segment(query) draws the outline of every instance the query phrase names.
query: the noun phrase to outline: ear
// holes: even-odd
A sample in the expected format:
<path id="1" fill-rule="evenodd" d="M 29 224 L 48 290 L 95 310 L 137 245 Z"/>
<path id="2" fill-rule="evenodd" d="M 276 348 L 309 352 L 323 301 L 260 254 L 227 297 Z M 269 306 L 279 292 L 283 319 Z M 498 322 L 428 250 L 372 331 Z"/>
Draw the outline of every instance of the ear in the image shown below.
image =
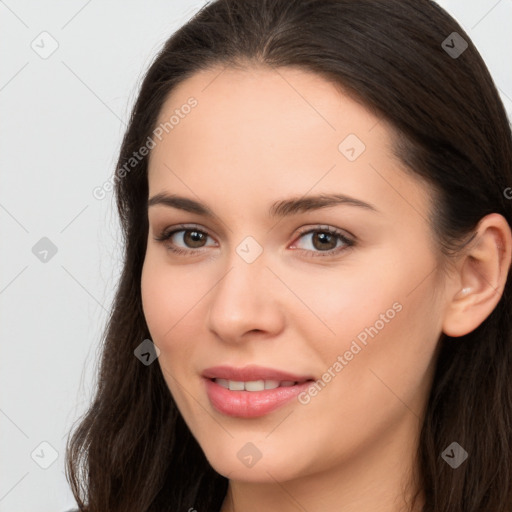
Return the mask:
<path id="1" fill-rule="evenodd" d="M 512 241 L 511 229 L 506 220 L 501 214 L 493 213 L 482 218 L 476 229 L 476 234 L 456 266 L 457 269 L 446 289 L 448 301 L 443 321 L 443 332 L 447 335 L 453 337 L 460 337 L 476 329 L 492 312 L 498 303 L 503 293 L 511 265 Z"/>

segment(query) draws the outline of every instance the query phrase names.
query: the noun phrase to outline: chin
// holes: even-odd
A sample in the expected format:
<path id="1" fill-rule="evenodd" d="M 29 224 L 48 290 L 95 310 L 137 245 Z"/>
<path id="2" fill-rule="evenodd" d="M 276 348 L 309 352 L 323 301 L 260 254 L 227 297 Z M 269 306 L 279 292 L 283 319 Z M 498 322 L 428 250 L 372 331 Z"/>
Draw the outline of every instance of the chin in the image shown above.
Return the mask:
<path id="1" fill-rule="evenodd" d="M 237 446 L 237 450 L 222 450 L 215 453 L 204 452 L 210 464 L 216 472 L 227 478 L 233 480 L 260 483 L 275 483 L 275 481 L 287 481 L 298 477 L 302 466 L 296 458 L 296 452 L 291 458 L 289 454 L 282 452 L 275 454 L 269 454 L 265 455 L 265 448 L 260 449 L 260 459 L 255 459 L 258 457 L 255 445 L 251 446 L 250 442 L 245 443 L 237 443 L 235 440 L 230 441 L 233 446 Z M 250 459 L 252 453 L 253 459 Z M 242 447 L 238 448 L 238 444 Z"/>

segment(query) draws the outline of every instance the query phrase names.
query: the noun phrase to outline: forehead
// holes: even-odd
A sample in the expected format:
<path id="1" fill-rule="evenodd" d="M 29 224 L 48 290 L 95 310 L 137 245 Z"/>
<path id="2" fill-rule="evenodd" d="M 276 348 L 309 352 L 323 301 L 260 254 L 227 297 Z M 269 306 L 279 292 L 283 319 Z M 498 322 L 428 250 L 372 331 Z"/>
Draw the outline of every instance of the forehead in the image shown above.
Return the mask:
<path id="1" fill-rule="evenodd" d="M 392 207 L 403 193 L 412 199 L 418 209 L 426 208 L 424 184 L 412 180 L 392 153 L 392 131 L 387 123 L 321 76 L 295 68 L 270 69 L 263 67 L 240 69 L 217 67 L 198 72 L 178 85 L 167 98 L 158 118 L 158 125 L 165 127 L 151 154 L 149 169 L 150 196 L 165 190 L 202 196 L 208 195 L 220 200 L 228 198 L 246 205 L 256 196 L 281 198 L 284 194 L 301 196 L 309 192 L 320 193 L 330 191 L 365 197 L 371 203 Z M 192 99 L 196 102 L 194 107 L 189 108 Z M 405 211 L 412 206 L 402 205 Z"/>
<path id="2" fill-rule="evenodd" d="M 340 92 L 340 87 L 311 72 L 296 68 L 286 68 L 270 69 L 261 65 L 242 69 L 216 67 L 198 72 L 178 85 L 169 95 L 160 112 L 158 123 L 163 125 L 174 112 L 184 108 L 192 96 L 198 104 L 172 128 L 175 140 L 190 134 L 188 128 L 193 129 L 196 139 L 207 135 L 208 140 L 212 140 L 212 135 L 217 134 L 215 142 L 224 140 L 223 133 L 237 138 L 237 142 L 248 142 L 255 148 L 257 141 L 279 135 L 279 143 L 293 142 L 292 138 L 307 139 L 313 143 L 330 135 L 340 136 L 348 129 L 362 137 L 379 123 L 384 122 L 373 115 L 363 106 Z M 381 129 L 376 135 L 383 135 L 386 130 Z M 188 116 L 192 120 L 184 122 Z M 284 134 L 282 128 L 288 129 Z M 247 141 L 248 135 L 253 137 Z"/>

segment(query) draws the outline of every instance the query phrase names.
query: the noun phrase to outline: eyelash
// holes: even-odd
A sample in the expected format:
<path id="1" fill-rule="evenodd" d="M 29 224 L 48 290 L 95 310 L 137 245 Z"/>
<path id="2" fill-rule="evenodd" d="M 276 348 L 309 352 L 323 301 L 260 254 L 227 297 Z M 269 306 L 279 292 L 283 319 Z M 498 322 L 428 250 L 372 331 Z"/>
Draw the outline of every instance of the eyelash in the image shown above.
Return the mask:
<path id="1" fill-rule="evenodd" d="M 309 254 L 308 257 L 326 257 L 333 256 L 354 246 L 355 240 L 348 238 L 340 231 L 331 227 L 319 227 L 315 228 L 305 228 L 300 231 L 297 238 L 300 238 L 306 234 L 313 233 L 327 233 L 335 236 L 343 242 L 344 246 L 326 251 L 313 251 L 305 249 L 296 249 Z M 193 225 L 178 225 L 179 229 L 163 230 L 160 235 L 154 238 L 157 242 L 164 243 L 168 240 L 175 234 L 182 231 L 196 231 L 211 237 L 208 232 Z M 166 245 L 167 249 L 176 254 L 185 255 L 201 252 L 206 248 L 192 249 L 183 249 L 170 245 Z"/>

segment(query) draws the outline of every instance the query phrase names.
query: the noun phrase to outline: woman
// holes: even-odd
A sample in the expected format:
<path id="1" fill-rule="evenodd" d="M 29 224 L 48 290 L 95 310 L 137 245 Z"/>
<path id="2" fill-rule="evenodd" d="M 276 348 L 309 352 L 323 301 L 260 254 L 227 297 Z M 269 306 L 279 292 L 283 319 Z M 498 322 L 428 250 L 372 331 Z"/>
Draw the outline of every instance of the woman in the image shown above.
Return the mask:
<path id="1" fill-rule="evenodd" d="M 511 306 L 512 138 L 504 107 L 481 57 L 461 27 L 437 5 L 427 0 L 218 0 L 207 5 L 169 39 L 145 76 L 121 149 L 116 174 L 117 202 L 126 244 L 124 267 L 105 337 L 97 396 L 69 442 L 67 471 L 77 502 L 87 512 L 186 510 L 229 512 L 271 510 L 474 512 L 512 510 L 512 345 Z"/>

